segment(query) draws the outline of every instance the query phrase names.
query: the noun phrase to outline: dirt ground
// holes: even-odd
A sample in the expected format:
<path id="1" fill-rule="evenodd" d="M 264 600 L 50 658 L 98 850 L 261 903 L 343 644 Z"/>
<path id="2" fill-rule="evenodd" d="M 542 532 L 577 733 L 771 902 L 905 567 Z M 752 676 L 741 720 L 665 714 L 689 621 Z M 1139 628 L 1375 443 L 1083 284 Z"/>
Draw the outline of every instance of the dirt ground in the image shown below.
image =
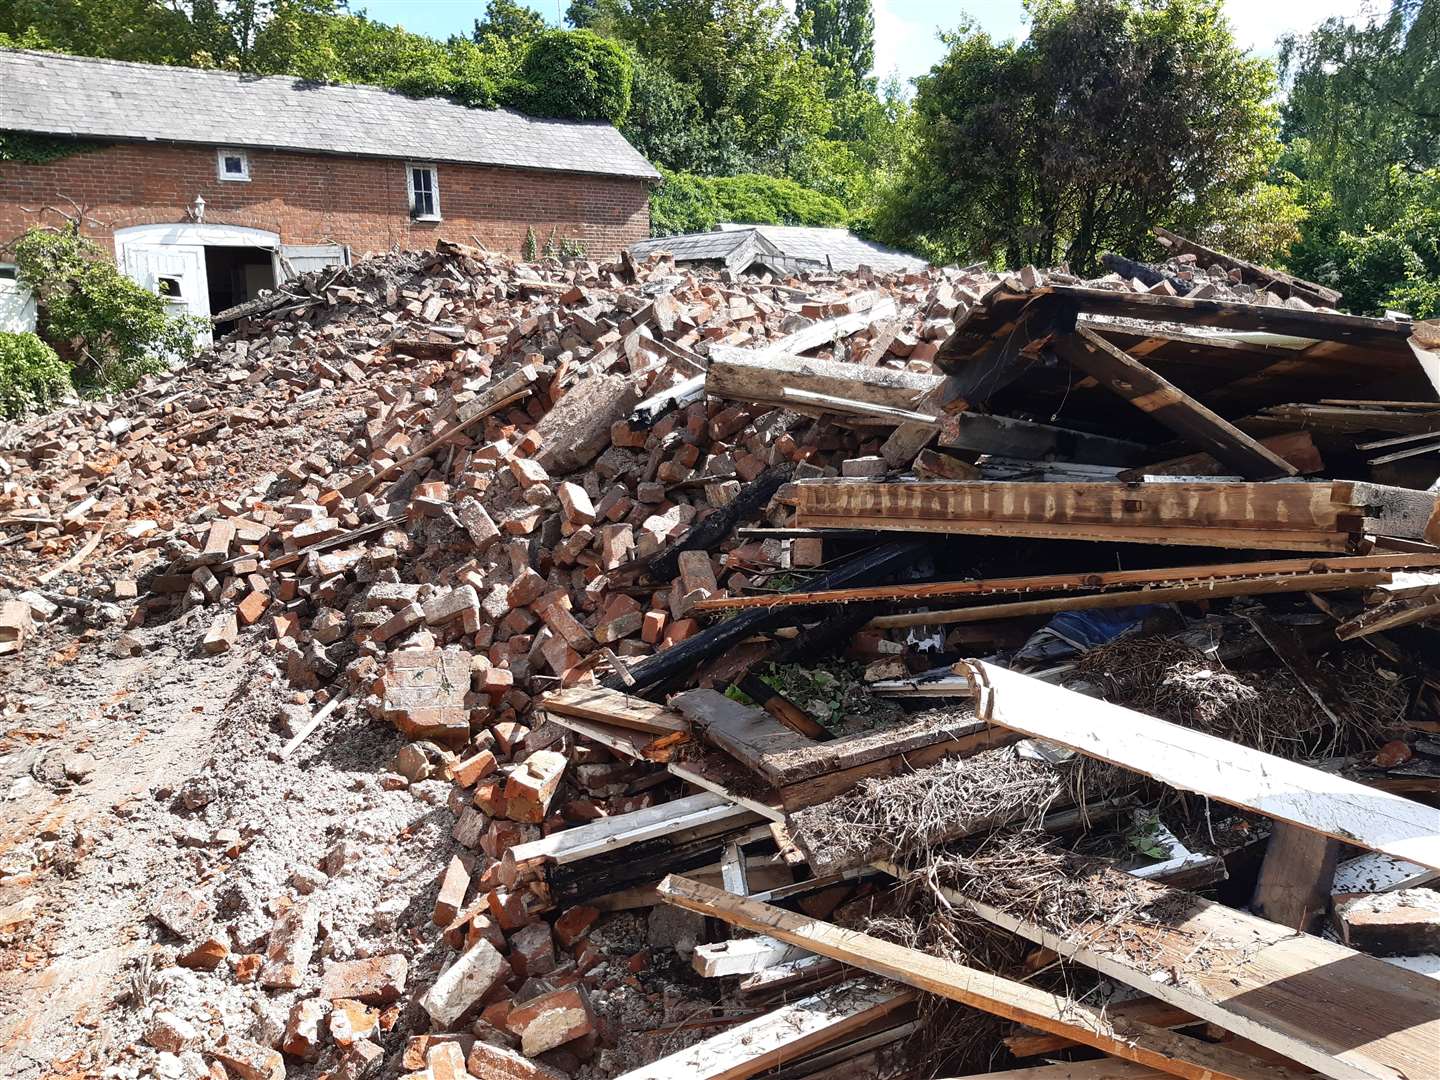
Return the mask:
<path id="1" fill-rule="evenodd" d="M 438 931 L 429 926 L 434 881 L 451 852 L 447 781 L 413 784 L 381 775 L 403 740 L 389 727 L 342 707 L 285 763 L 277 759 L 284 740 L 277 719 L 289 693 L 253 640 L 215 658 L 198 650 L 206 626 L 199 612 L 160 628 L 129 631 L 144 643 L 140 656 L 113 657 L 122 622 L 84 632 L 90 641 L 55 623 L 1 669 L 4 737 L 0 744 L 0 1001 L 0 1075 L 20 1080 L 77 1075 L 117 1077 L 208 1075 L 196 1053 L 161 1054 L 143 1041 L 156 1013 L 167 1010 L 195 1026 L 199 1050 L 229 1035 L 259 1035 L 282 1025 L 300 990 L 277 994 L 237 982 L 225 963 L 214 973 L 174 966 L 174 958 L 211 933 L 225 941 L 232 957 L 259 950 L 280 894 L 311 889 L 322 907 L 320 957 L 345 959 L 398 951 L 410 954 L 412 982 L 439 967 Z M 150 914 L 171 889 L 188 889 L 209 906 L 183 940 Z"/>

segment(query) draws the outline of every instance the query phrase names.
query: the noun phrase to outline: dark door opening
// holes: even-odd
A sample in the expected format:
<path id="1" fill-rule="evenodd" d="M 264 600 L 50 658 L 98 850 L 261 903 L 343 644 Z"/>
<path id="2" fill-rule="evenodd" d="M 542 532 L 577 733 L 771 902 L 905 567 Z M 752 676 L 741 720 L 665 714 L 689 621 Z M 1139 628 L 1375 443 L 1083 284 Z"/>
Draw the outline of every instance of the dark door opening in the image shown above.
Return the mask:
<path id="1" fill-rule="evenodd" d="M 276 284 L 274 274 L 272 252 L 267 249 L 252 247 L 208 246 L 204 247 L 210 307 L 211 314 L 220 312 L 256 297 L 261 289 L 273 289 Z M 234 330 L 234 321 L 216 324 L 214 329 L 217 336 Z"/>

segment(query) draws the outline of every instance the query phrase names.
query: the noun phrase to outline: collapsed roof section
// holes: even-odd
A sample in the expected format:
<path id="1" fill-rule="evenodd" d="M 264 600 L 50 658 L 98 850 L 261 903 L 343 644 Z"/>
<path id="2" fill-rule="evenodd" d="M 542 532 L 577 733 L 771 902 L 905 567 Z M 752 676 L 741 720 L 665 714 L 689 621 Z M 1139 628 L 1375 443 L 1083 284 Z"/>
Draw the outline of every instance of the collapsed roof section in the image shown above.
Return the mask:
<path id="1" fill-rule="evenodd" d="M 756 267 L 783 274 L 812 271 L 852 272 L 863 266 L 885 273 L 920 273 L 928 267 L 924 259 L 866 240 L 844 229 L 723 223 L 715 231 L 654 238 L 631 246 L 631 253 L 642 258 L 660 251 L 671 253 L 678 264 L 697 264 L 728 269 L 739 274 Z"/>

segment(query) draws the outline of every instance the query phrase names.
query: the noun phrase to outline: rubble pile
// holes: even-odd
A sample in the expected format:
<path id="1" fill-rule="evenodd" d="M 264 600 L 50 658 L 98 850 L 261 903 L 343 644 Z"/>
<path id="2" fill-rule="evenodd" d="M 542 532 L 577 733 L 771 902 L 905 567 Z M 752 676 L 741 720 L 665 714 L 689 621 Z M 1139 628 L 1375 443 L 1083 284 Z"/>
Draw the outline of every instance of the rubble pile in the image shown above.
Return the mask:
<path id="1" fill-rule="evenodd" d="M 176 961 L 286 1001 L 288 1019 L 206 1043 L 183 1016 L 158 1011 L 146 1039 L 160 1053 L 195 1052 L 236 1076 L 590 1077 L 916 1075 L 923 1009 L 905 984 L 1042 1028 L 1069 1057 L 1094 1047 L 1164 1071 L 1164 1059 L 1223 1075 L 1271 1075 L 1242 1049 L 1164 1030 L 1230 1018 L 1198 975 L 1162 1001 L 1190 1023 L 1143 1019 L 1153 970 L 1106 953 L 1115 1007 L 1138 1016 L 1130 1029 L 1076 1001 L 1018 1006 L 1020 972 L 931 971 L 907 944 L 851 933 L 899 916 L 888 882 L 918 876 L 951 906 L 1085 966 L 1110 941 L 1065 904 L 1017 913 L 994 905 L 1026 863 L 1022 843 L 969 898 L 943 847 L 1018 828 L 1042 829 L 1090 857 L 1119 820 L 1139 822 L 1103 864 L 1159 914 L 1186 888 L 1222 888 L 1246 856 L 1292 876 L 1268 891 L 1262 867 L 1252 915 L 1206 900 L 1205 917 L 1252 935 L 1317 928 L 1332 885 L 1303 881 L 1315 860 L 1353 881 L 1359 864 L 1411 891 L 1374 903 L 1383 886 L 1335 890 L 1336 943 L 1317 938 L 1315 962 L 1375 974 L 1349 946 L 1433 938 L 1434 812 L 1395 789 L 1434 795 L 1434 687 L 1420 660 L 1440 606 L 1440 514 L 1413 467 L 1365 457 L 1440 430 L 1440 402 L 1425 372 L 1431 328 L 1337 314 L 1338 294 L 1162 234 L 1167 263 L 1108 258 L 1109 275 L 1086 282 L 1060 269 L 749 277 L 679 269 L 668 259 L 522 264 L 449 242 L 306 277 L 256 303 L 198 364 L 113 403 L 86 403 L 6 432 L 0 524 L 12 594 L 0 608 L 0 649 L 20 654 L 47 624 L 124 622 L 126 631 L 193 621 L 202 655 L 245 650 L 286 689 L 272 751 L 284 763 L 361 727 L 395 731 L 398 747 L 378 779 L 387 791 L 443 782 L 452 844 L 410 925 L 446 957 L 434 972 L 402 951 L 320 960 L 321 912 L 309 896 L 335 867 L 298 867 L 259 951 L 239 956 L 191 926 L 203 897 L 167 892 L 151 914 L 186 946 Z M 691 1023 L 667 1056 L 636 1049 L 617 1016 L 654 1009 L 653 954 L 674 950 L 693 964 L 695 985 L 665 995 L 750 1006 Z M 1404 837 L 1372 836 L 1351 810 L 1284 806 L 1242 778 L 1274 768 L 1305 790 L 1317 745 L 1332 750 L 1335 801 L 1383 789 Z M 1099 654 L 1146 664 L 1145 643 L 1188 664 L 1177 714 L 1148 717 L 1099 696 L 1125 679 L 1076 660 Z M 1296 1038 L 1268 1014 L 1231 1030 L 1311 1069 L 1345 1049 Z M 1247 706 L 1198 731 L 1200 682 L 1234 668 Z M 1232 804 L 1243 843 L 1225 847 L 1192 829 L 1201 797 Z M 1219 932 L 1173 965 L 1222 972 L 1232 959 Z M 1390 1026 L 1368 1051 L 1389 1068 L 1423 1021 Z M 1300 688 L 1307 705 L 1288 729 L 1257 706 Z M 1438 995 L 1396 968 L 1395 998 L 1422 1012 Z M 648 946 L 607 928 L 648 910 Z M 1365 402 L 1340 393 L 1363 369 L 1384 392 Z M 1165 757 L 1150 723 L 1190 733 Z M 1083 756 L 1127 767 L 1125 776 L 1077 768 Z M 755 934 L 714 940 L 720 922 Z M 1295 835 L 1331 850 L 1297 855 Z"/>

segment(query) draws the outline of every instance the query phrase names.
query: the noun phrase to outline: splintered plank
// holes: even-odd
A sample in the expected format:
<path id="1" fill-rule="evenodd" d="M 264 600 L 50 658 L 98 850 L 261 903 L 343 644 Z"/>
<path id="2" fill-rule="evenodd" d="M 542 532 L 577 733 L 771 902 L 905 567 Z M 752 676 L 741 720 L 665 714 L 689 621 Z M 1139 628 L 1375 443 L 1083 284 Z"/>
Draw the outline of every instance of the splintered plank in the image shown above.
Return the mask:
<path id="1" fill-rule="evenodd" d="M 1112 1020 L 1102 1010 L 1038 988 L 887 941 L 730 894 L 672 874 L 657 889 L 666 902 L 796 945 L 818 954 L 945 998 L 1098 1048 L 1110 1054 L 1192 1080 L 1293 1080 L 1293 1076 L 1220 1045 L 1212 1045 L 1138 1021 Z"/>
<path id="2" fill-rule="evenodd" d="M 1167 1028 L 1186 1027 L 1200 1022 L 1191 1013 L 1147 996 L 1136 999 L 1106 1006 L 1108 1014 L 1113 1017 L 1139 1020 Z M 1022 1058 L 1055 1051 L 1074 1045 L 1074 1041 L 1047 1033 L 1021 1030 L 1001 1040 L 1015 1057 Z"/>
<path id="3" fill-rule="evenodd" d="M 709 742 L 773 782 L 777 777 L 767 765 L 767 758 L 771 755 L 809 747 L 815 744 L 778 721 L 763 710 L 745 706 L 711 689 L 695 689 L 675 695 L 670 703 L 682 713 Z"/>
<path id="4" fill-rule="evenodd" d="M 873 1022 L 916 1002 L 918 996 L 914 991 L 853 980 L 782 1007 L 621 1076 L 618 1080 L 741 1080 L 775 1068 L 861 1030 Z"/>
<path id="5" fill-rule="evenodd" d="M 1415 597 L 1397 599 L 1372 607 L 1341 623 L 1335 630 L 1338 639 L 1348 640 L 1440 617 L 1440 599 L 1423 595 Z"/>
<path id="6" fill-rule="evenodd" d="M 1142 905 L 1130 919 L 1113 918 L 1104 924 L 1083 922 L 1059 933 L 943 887 L 945 899 L 1040 945 L 1336 1080 L 1409 1080 L 1434 1075 L 1440 1043 L 1440 986 L 1433 980 L 1326 940 L 1297 932 L 1241 911 L 1152 883 L 1142 886 L 1154 893 L 1135 902 Z M 1121 889 L 1119 872 L 1106 871 Z"/>
<path id="7" fill-rule="evenodd" d="M 1035 738 L 1041 738 L 1149 776 L 1182 790 L 1204 795 L 1349 843 L 1440 870 L 1440 810 L 1316 769 L 1099 700 L 976 659 L 961 664 L 978 686 L 977 712 L 985 720 Z"/>
<path id="8" fill-rule="evenodd" d="M 1096 379 L 1100 384 L 1130 402 L 1160 424 L 1208 452 L 1251 480 L 1295 475 L 1299 471 L 1286 460 L 1093 331 L 1081 326 L 1075 334 L 1055 338 L 1051 347 L 1070 364 Z"/>
<path id="9" fill-rule="evenodd" d="M 651 734 L 583 718 L 556 713 L 542 713 L 538 715 L 589 739 L 623 756 L 639 761 L 668 762 L 676 749 L 689 740 L 683 734 L 675 733 L 657 737 Z"/>
<path id="10" fill-rule="evenodd" d="M 602 687 L 571 687 L 544 694 L 538 705 L 550 713 L 581 718 L 644 732 L 661 735 L 677 732 L 688 732 L 689 724 L 682 716 L 671 710 L 640 698 Z"/>

